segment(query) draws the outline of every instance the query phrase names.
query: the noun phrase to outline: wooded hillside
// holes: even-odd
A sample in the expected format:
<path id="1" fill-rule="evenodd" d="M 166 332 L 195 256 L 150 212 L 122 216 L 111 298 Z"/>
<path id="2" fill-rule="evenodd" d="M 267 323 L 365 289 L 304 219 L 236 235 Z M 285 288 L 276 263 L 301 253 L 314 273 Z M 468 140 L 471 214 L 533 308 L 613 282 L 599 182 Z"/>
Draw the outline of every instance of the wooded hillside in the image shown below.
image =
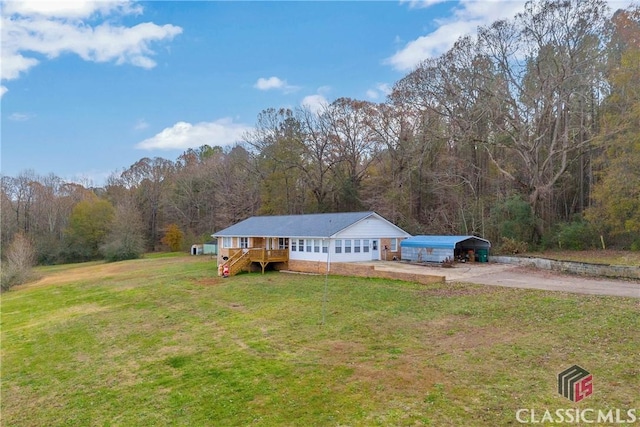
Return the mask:
<path id="1" fill-rule="evenodd" d="M 18 233 L 31 239 L 39 263 L 86 260 L 106 256 L 115 260 L 162 247 L 161 239 L 172 224 L 183 234 L 183 245 L 206 242 L 212 233 L 252 215 L 374 210 L 413 234 L 476 234 L 505 244 L 538 247 L 584 248 L 601 246 L 601 237 L 610 246 L 640 249 L 640 7 L 610 13 L 604 0 L 530 2 L 522 14 L 480 29 L 477 36 L 461 38 L 445 55 L 427 60 L 395 84 L 387 101 L 379 104 L 340 97 L 317 114 L 307 109 L 265 109 L 257 118 L 255 129 L 234 147 L 224 148 L 207 145 L 186 151 L 178 159 L 144 158 L 110 177 L 103 188 L 93 188 L 66 182 L 55 176 L 26 171 L 15 177 L 2 176 L 1 231 L 4 250 Z"/>

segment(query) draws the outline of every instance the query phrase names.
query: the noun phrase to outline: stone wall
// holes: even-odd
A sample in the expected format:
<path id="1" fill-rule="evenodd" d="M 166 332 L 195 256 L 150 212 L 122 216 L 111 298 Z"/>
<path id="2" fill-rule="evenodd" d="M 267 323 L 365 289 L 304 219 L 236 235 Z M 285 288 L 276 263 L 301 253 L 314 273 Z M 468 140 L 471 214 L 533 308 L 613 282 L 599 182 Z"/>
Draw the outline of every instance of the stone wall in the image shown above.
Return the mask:
<path id="1" fill-rule="evenodd" d="M 438 276 L 379 270 L 375 269 L 375 266 L 355 263 L 331 263 L 329 275 L 337 275 L 376 278 L 383 278 L 395 280 L 400 280 L 425 284 L 440 283 L 444 283 L 446 277 L 442 276 Z M 321 274 L 326 274 L 326 263 L 307 261 L 289 260 L 289 270 L 294 271 Z"/>
<path id="2" fill-rule="evenodd" d="M 594 276 L 599 276 L 617 278 L 640 279 L 640 267 L 634 266 L 623 266 L 604 264 L 583 263 L 571 261 L 561 261 L 542 258 L 526 257 L 494 256 L 490 256 L 488 261 L 492 262 L 532 266 L 542 269 Z"/>

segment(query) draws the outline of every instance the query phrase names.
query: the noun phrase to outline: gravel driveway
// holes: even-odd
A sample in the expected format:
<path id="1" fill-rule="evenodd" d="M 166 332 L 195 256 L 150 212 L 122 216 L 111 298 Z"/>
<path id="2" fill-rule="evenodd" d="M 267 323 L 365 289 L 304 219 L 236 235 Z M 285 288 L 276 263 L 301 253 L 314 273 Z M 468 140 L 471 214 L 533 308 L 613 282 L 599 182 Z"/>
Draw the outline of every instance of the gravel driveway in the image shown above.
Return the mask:
<path id="1" fill-rule="evenodd" d="M 460 282 L 508 287 L 536 289 L 587 294 L 616 296 L 640 298 L 640 282 L 602 278 L 572 275 L 526 267 L 493 263 L 477 263 L 457 264 L 452 268 L 443 268 L 438 265 L 420 265 L 401 262 L 381 261 L 369 263 L 377 269 L 389 271 L 399 271 L 432 275 L 445 276 L 446 282 Z"/>

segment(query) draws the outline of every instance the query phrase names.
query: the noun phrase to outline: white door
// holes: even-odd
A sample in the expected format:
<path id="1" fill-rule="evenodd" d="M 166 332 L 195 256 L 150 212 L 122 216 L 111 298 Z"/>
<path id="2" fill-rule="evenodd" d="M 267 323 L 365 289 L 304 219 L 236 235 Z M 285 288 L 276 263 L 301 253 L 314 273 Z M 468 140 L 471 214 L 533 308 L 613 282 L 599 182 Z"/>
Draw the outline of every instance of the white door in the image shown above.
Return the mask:
<path id="1" fill-rule="evenodd" d="M 379 260 L 380 258 L 379 247 L 379 243 L 377 239 L 373 239 L 372 241 L 372 245 L 371 252 L 372 260 Z"/>

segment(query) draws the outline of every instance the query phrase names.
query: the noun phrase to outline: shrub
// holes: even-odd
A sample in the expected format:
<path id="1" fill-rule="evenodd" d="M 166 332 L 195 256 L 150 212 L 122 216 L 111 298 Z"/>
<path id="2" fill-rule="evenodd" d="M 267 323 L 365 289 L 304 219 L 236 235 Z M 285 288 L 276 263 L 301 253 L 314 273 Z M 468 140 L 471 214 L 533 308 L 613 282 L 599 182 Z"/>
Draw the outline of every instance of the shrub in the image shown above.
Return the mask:
<path id="1" fill-rule="evenodd" d="M 528 244 L 525 242 L 519 241 L 515 239 L 508 237 L 502 237 L 501 243 L 497 251 L 498 253 L 503 254 L 514 254 L 523 253 L 528 251 Z"/>
<path id="2" fill-rule="evenodd" d="M 580 220 L 568 223 L 560 224 L 557 236 L 558 245 L 561 249 L 582 250 L 598 246 L 597 245 L 597 235 L 589 223 Z"/>
<path id="3" fill-rule="evenodd" d="M 12 287 L 26 282 L 32 278 L 32 268 L 35 263 L 35 251 L 30 241 L 22 234 L 18 233 L 14 237 L 6 251 L 6 261 L 2 264 L 0 278 L 0 287 L 2 291 L 6 291 Z"/>

